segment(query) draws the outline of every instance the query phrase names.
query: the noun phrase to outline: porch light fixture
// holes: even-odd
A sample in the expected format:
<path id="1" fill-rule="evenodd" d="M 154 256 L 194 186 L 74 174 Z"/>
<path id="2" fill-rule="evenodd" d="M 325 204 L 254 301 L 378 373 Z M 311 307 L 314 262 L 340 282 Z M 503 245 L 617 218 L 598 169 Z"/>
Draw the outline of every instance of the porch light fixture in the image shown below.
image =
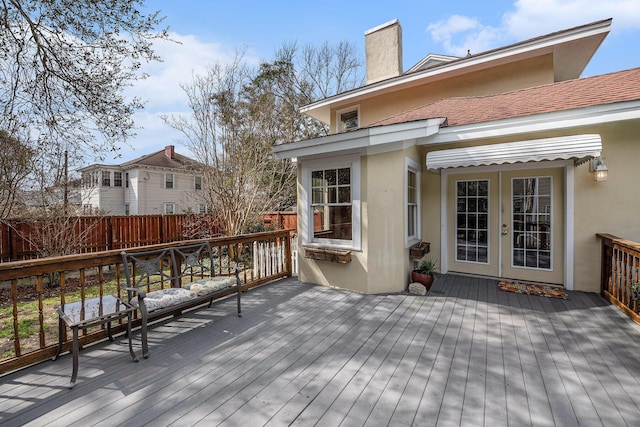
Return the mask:
<path id="1" fill-rule="evenodd" d="M 596 157 L 598 158 L 593 159 L 593 163 L 592 165 L 594 174 L 594 178 L 596 182 L 600 182 L 607 181 L 608 177 L 608 169 L 601 157 Z"/>

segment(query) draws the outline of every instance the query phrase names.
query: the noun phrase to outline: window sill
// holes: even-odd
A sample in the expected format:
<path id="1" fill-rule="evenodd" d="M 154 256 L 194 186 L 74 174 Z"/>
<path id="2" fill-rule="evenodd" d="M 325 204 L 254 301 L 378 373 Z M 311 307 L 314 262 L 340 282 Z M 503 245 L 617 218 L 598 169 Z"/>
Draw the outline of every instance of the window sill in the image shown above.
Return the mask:
<path id="1" fill-rule="evenodd" d="M 304 247 L 304 257 L 310 259 L 321 261 L 326 261 L 344 264 L 351 262 L 351 250 L 346 250 L 334 249 L 318 247 Z"/>

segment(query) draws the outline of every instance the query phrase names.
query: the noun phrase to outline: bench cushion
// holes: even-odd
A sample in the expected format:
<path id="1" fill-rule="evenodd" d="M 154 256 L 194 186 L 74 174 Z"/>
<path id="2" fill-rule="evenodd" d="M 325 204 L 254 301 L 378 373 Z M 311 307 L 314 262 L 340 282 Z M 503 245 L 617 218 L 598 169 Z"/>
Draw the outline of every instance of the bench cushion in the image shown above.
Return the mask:
<path id="1" fill-rule="evenodd" d="M 198 296 L 202 296 L 224 289 L 235 286 L 236 284 L 236 278 L 233 276 L 217 276 L 199 280 L 183 285 L 183 288 L 196 292 Z"/>
<path id="2" fill-rule="evenodd" d="M 169 288 L 161 290 L 155 291 L 146 294 L 144 302 L 148 312 L 163 308 L 173 306 L 192 299 L 197 298 L 197 294 L 193 291 L 182 288 Z M 130 302 L 133 306 L 138 307 L 138 302 L 137 297 L 133 297 Z"/>

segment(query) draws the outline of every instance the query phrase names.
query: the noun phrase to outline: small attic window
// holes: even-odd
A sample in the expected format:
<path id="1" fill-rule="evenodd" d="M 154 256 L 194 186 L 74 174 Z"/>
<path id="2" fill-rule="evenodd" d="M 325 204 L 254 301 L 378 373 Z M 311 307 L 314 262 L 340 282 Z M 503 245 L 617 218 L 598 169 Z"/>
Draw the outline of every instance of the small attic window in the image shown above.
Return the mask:
<path id="1" fill-rule="evenodd" d="M 359 107 L 358 107 L 341 110 L 337 112 L 337 132 L 343 132 L 352 129 L 357 129 L 359 126 Z"/>

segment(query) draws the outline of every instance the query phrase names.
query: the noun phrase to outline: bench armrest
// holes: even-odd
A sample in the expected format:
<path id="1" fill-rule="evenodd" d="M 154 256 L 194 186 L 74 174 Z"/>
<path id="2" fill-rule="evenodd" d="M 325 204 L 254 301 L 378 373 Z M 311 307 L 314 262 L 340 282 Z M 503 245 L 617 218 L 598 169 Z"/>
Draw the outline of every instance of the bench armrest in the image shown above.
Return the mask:
<path id="1" fill-rule="evenodd" d="M 129 292 L 133 292 L 137 294 L 139 298 L 145 298 L 146 296 L 146 291 L 143 290 L 137 287 L 121 286 L 121 289 Z"/>

